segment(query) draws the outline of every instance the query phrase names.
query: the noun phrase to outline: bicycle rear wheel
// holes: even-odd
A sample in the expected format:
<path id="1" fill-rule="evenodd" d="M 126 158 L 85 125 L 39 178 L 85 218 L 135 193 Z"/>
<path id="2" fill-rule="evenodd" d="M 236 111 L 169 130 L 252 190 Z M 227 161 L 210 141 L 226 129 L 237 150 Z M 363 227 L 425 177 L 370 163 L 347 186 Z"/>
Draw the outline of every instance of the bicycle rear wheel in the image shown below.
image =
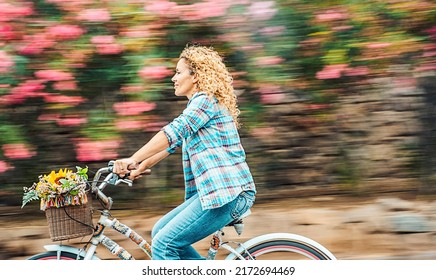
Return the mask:
<path id="1" fill-rule="evenodd" d="M 286 240 L 280 240 L 276 241 L 270 241 L 263 243 L 257 245 L 247 250 L 248 252 L 241 255 L 246 259 L 250 259 L 251 257 L 255 259 L 272 260 L 277 260 L 281 259 L 286 260 L 301 259 L 324 260 L 328 260 L 329 258 L 321 252 L 304 244 L 297 242 L 290 241 Z"/>
<path id="2" fill-rule="evenodd" d="M 336 259 L 332 253 L 320 244 L 308 238 L 293 234 L 280 233 L 276 234 L 269 234 L 252 239 L 240 246 L 236 250 L 244 259 L 265 260 L 306 260 L 334 260 Z M 226 259 L 238 259 L 237 255 L 231 253 Z"/>
<path id="3" fill-rule="evenodd" d="M 82 260 L 83 258 L 78 256 L 77 254 L 66 252 L 60 252 L 59 256 L 57 251 L 50 251 L 48 252 L 46 252 L 35 255 L 28 258 L 28 260 Z"/>

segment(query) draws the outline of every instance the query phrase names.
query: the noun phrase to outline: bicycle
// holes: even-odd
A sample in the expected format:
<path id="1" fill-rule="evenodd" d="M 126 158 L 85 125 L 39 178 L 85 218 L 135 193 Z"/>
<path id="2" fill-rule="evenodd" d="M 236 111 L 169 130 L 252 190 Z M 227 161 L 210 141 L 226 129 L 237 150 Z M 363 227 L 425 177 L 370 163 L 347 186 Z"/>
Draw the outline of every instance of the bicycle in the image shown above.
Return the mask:
<path id="1" fill-rule="evenodd" d="M 113 202 L 112 198 L 105 195 L 103 191 L 108 185 L 118 185 L 122 183 L 132 186 L 131 180 L 121 178 L 116 174 L 112 172 L 113 163 L 111 160 L 107 167 L 100 168 L 96 173 L 91 183 L 91 192 L 98 200 L 104 208 L 94 229 L 91 239 L 83 248 L 79 248 L 67 245 L 50 244 L 43 247 L 48 251 L 31 256 L 27 259 L 32 260 L 101 260 L 96 254 L 97 247 L 102 245 L 114 255 L 123 260 L 133 260 L 134 258 L 131 254 L 117 243 L 104 234 L 107 228 L 112 229 L 128 238 L 135 243 L 151 259 L 152 254 L 150 244 L 140 235 L 128 226 L 120 222 L 111 216 L 110 212 Z M 335 256 L 327 249 L 322 245 L 311 239 L 300 235 L 288 233 L 270 233 L 255 237 L 243 243 L 239 242 L 224 240 L 224 227 L 212 234 L 211 244 L 206 256 L 206 260 L 215 260 L 219 249 L 226 249 L 229 253 L 224 260 L 254 260 L 269 256 L 269 259 L 275 259 L 278 252 L 281 256 L 286 253 L 285 259 L 294 259 L 295 257 L 318 260 L 336 260 Z M 243 219 L 250 215 L 251 211 L 249 210 L 238 219 L 230 223 L 228 227 L 234 227 L 238 235 L 242 234 L 244 226 Z M 107 176 L 100 182 L 101 175 Z"/>

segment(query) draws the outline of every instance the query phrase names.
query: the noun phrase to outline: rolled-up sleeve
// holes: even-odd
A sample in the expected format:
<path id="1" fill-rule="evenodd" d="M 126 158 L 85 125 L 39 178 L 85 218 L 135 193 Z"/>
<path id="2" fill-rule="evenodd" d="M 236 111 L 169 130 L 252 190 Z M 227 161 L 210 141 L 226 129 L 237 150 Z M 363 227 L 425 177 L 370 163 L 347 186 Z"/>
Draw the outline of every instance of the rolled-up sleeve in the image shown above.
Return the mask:
<path id="1" fill-rule="evenodd" d="M 168 140 L 169 146 L 166 150 L 170 153 L 174 153 L 176 149 L 182 145 L 184 139 L 185 139 L 197 132 L 201 128 L 207 124 L 211 118 L 213 118 L 216 113 L 216 100 L 212 97 L 207 96 L 205 93 L 197 93 L 189 100 L 187 107 L 180 116 L 176 118 L 170 123 L 161 129 L 163 130 Z"/>
<path id="2" fill-rule="evenodd" d="M 169 123 L 168 125 L 163 127 L 161 130 L 163 131 L 167 138 L 169 145 L 169 146 L 166 150 L 167 152 L 171 154 L 175 152 L 177 148 L 181 146 L 183 141 L 182 140 L 178 140 L 175 133 L 174 132 L 173 128 L 172 128 Z"/>

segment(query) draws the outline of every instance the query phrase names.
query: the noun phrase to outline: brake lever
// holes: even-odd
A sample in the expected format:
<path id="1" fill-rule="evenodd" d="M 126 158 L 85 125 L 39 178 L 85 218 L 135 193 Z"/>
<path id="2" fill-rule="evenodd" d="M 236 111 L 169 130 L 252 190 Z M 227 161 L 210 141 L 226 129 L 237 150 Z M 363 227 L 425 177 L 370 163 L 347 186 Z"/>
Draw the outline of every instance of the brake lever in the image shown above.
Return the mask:
<path id="1" fill-rule="evenodd" d="M 124 179 L 120 178 L 121 179 L 116 180 L 115 185 L 117 185 L 121 183 L 125 183 L 126 184 L 130 187 L 132 187 L 133 183 L 132 181 L 128 179 Z M 127 174 L 126 177 L 128 177 Z"/>
<path id="2" fill-rule="evenodd" d="M 127 174 L 122 178 L 120 178 L 120 176 L 118 174 L 112 173 L 112 177 L 109 179 L 108 183 L 112 185 L 117 185 L 121 183 L 125 183 L 126 184 L 130 187 L 132 187 L 133 183 L 132 180 L 128 179 L 129 173 Z"/>

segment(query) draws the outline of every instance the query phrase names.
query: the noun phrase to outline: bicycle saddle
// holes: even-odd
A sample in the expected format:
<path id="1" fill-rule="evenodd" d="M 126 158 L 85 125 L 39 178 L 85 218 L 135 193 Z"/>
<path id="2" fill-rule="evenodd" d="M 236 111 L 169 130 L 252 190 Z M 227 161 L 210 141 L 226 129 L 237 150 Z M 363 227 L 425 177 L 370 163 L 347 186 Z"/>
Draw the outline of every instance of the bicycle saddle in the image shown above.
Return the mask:
<path id="1" fill-rule="evenodd" d="M 228 226 L 233 226 L 238 235 L 241 235 L 243 231 L 244 227 L 243 220 L 243 218 L 247 217 L 251 214 L 251 210 L 250 209 L 244 213 L 237 219 L 236 219 L 227 225 Z"/>
<path id="2" fill-rule="evenodd" d="M 244 213 L 237 219 L 234 220 L 227 225 L 228 226 L 233 226 L 237 224 L 242 224 L 243 222 L 243 218 L 247 217 L 251 214 L 251 210 L 250 209 L 248 210 Z"/>

